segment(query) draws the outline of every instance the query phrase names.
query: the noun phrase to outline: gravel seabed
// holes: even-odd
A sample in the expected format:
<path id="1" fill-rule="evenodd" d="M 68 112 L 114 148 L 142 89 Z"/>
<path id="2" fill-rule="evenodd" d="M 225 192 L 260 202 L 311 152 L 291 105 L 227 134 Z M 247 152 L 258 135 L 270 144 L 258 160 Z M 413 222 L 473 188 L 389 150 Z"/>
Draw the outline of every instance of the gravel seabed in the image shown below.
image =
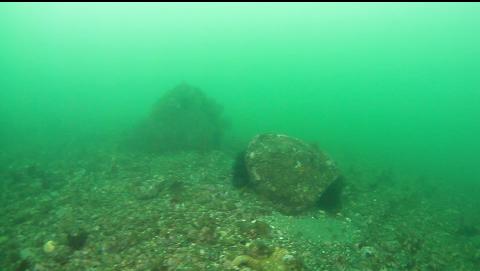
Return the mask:
<path id="1" fill-rule="evenodd" d="M 317 209 L 298 216 L 288 216 L 277 212 L 274 204 L 261 199 L 247 188 L 237 188 L 232 185 L 232 157 L 220 151 L 204 153 L 181 153 L 165 155 L 152 155 L 107 151 L 99 151 L 76 159 L 63 159 L 40 162 L 30 159 L 5 159 L 0 173 L 2 177 L 0 231 L 0 270 L 257 270 L 261 271 L 292 270 L 480 270 L 480 220 L 475 211 L 479 201 L 455 191 L 451 187 L 426 178 L 394 174 L 384 169 L 361 165 L 341 169 L 345 176 L 346 184 L 342 196 L 342 208 L 333 213 Z"/>

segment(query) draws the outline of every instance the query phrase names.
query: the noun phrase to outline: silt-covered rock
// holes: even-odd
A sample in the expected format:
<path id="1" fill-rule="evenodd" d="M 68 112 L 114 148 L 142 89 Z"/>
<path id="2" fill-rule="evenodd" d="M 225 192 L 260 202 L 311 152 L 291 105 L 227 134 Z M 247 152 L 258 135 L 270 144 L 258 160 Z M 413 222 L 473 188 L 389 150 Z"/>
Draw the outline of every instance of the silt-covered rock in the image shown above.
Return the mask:
<path id="1" fill-rule="evenodd" d="M 177 151 L 206 151 L 216 148 L 220 143 L 226 124 L 222 116 L 222 107 L 198 88 L 185 84 L 180 84 L 163 95 L 154 106 L 150 116 L 140 125 L 131 141 L 136 148 L 158 153 Z"/>
<path id="2" fill-rule="evenodd" d="M 309 208 L 315 205 L 324 191 L 339 177 L 339 173 L 333 161 L 317 148 L 298 139 L 289 136 L 278 134 L 269 133 L 258 135 L 252 139 L 247 148 L 245 154 L 245 166 L 248 173 L 249 182 L 253 189 L 259 194 L 271 200 L 278 206 L 280 210 L 289 213 L 296 213 Z"/>

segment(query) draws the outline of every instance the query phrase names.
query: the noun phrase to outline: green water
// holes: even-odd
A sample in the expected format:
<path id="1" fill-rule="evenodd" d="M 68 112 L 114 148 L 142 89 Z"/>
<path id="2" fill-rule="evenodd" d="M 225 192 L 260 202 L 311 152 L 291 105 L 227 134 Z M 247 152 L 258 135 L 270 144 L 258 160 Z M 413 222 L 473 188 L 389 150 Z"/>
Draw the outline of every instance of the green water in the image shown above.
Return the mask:
<path id="1" fill-rule="evenodd" d="M 478 106 L 480 99 L 478 72 L 480 63 L 479 4 L 390 4 L 75 4 L 2 4 L 0 11 L 1 97 L 2 142 L 10 146 L 23 143 L 42 144 L 54 138 L 63 141 L 82 134 L 101 134 L 120 130 L 148 112 L 152 103 L 166 90 L 181 82 L 187 82 L 201 88 L 224 105 L 237 137 L 246 138 L 263 131 L 278 131 L 321 142 L 323 147 L 343 159 L 372 159 L 413 170 L 439 173 L 465 182 L 478 178 L 478 160 L 480 127 Z"/>
<path id="2" fill-rule="evenodd" d="M 228 154 L 241 150 L 254 135 L 263 132 L 278 132 L 315 142 L 344 168 L 366 164 L 378 169 L 391 168 L 398 174 L 427 177 L 441 184 L 478 189 L 480 174 L 479 160 L 480 146 L 480 5 L 476 3 L 383 3 L 223 4 L 146 3 L 142 4 L 42 4 L 2 3 L 0 7 L 0 146 L 5 167 L 19 159 L 52 159 L 88 146 L 116 146 L 127 132 L 149 113 L 154 103 L 163 93 L 183 82 L 197 86 L 223 106 L 225 115 L 230 123 L 222 147 Z"/>

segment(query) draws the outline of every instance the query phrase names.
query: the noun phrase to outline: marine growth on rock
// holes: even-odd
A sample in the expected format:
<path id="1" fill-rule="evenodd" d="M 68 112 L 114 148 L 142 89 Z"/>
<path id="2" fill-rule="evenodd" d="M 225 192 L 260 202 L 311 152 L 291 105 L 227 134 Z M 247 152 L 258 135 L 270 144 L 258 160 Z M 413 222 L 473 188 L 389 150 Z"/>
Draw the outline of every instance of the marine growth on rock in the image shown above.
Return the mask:
<path id="1" fill-rule="evenodd" d="M 331 184 L 339 178 L 340 174 L 334 162 L 324 153 L 317 148 L 296 138 L 280 134 L 267 133 L 258 135 L 251 140 L 246 150 L 244 159 L 249 178 L 249 182 L 254 191 L 260 195 L 272 201 L 278 208 L 278 209 L 287 213 L 298 213 L 312 207 L 317 204 L 321 196 Z"/>

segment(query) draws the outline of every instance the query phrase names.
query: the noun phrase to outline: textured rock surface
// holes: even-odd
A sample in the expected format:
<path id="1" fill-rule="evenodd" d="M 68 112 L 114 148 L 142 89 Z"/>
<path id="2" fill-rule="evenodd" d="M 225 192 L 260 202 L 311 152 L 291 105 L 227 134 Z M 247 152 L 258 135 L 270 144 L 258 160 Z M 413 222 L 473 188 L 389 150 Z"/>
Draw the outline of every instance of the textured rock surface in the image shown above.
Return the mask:
<path id="1" fill-rule="evenodd" d="M 268 133 L 257 135 L 248 145 L 245 155 L 245 162 L 250 182 L 254 190 L 261 195 L 271 200 L 278 206 L 280 210 L 289 213 L 296 213 L 314 206 L 327 187 L 339 177 L 339 173 L 333 161 L 322 152 L 313 146 L 295 138 L 284 135 Z"/>

